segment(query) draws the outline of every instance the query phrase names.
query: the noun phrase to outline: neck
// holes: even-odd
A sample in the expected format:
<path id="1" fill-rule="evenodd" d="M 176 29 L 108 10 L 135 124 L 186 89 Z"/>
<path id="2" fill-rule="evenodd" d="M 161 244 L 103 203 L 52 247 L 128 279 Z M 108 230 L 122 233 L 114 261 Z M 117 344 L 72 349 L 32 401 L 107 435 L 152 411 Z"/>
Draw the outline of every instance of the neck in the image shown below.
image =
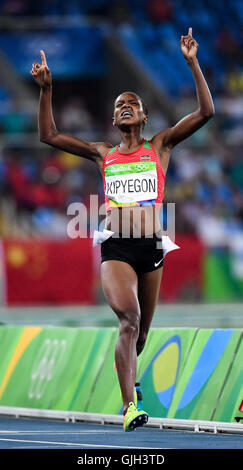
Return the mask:
<path id="1" fill-rule="evenodd" d="M 121 143 L 119 147 L 123 149 L 127 149 L 129 150 L 142 144 L 143 138 L 141 130 L 142 129 L 134 128 L 129 128 L 129 130 L 121 130 L 120 128 L 121 139 Z"/>

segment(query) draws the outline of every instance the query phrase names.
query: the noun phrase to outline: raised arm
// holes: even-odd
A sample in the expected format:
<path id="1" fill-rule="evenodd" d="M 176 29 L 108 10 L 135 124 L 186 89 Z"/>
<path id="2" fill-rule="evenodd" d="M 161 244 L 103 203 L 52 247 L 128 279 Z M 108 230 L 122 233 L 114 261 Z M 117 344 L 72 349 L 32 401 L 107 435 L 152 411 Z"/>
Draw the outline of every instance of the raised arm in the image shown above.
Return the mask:
<path id="1" fill-rule="evenodd" d="M 106 152 L 111 146 L 110 144 L 101 142 L 95 142 L 93 143 L 84 141 L 78 138 L 59 132 L 56 127 L 52 111 L 52 78 L 51 73 L 46 61 L 45 52 L 40 50 L 42 63 L 34 62 L 31 73 L 35 80 L 39 85 L 41 89 L 40 93 L 39 110 L 38 118 L 39 136 L 41 141 L 55 147 L 63 150 L 69 153 L 89 159 L 97 163 L 100 167 L 102 166 L 103 158 Z"/>
<path id="2" fill-rule="evenodd" d="M 200 67 L 196 56 L 198 47 L 198 44 L 192 36 L 192 28 L 190 27 L 187 36 L 181 36 L 180 44 L 182 53 L 186 60 L 186 61 L 190 68 L 195 81 L 198 103 L 198 108 L 194 113 L 189 114 L 179 121 L 176 125 L 161 132 L 155 136 L 152 140 L 156 147 L 161 146 L 169 148 L 173 148 L 174 146 L 188 137 L 203 126 L 214 114 L 214 106 L 211 94 L 206 81 Z"/>

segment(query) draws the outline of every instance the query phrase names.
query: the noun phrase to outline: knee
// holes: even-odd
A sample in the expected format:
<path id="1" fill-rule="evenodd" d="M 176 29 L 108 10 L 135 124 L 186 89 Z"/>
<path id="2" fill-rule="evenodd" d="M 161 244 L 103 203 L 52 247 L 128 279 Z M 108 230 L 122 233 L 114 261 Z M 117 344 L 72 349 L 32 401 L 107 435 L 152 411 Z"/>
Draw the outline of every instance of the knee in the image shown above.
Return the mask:
<path id="1" fill-rule="evenodd" d="M 147 338 L 147 332 L 140 332 L 136 345 L 137 356 L 139 356 L 143 350 L 144 349 Z"/>
<path id="2" fill-rule="evenodd" d="M 137 337 L 138 337 L 139 333 L 140 317 L 139 312 L 127 310 L 121 315 L 119 315 L 119 326 L 120 334 L 126 334 L 130 336 Z"/>

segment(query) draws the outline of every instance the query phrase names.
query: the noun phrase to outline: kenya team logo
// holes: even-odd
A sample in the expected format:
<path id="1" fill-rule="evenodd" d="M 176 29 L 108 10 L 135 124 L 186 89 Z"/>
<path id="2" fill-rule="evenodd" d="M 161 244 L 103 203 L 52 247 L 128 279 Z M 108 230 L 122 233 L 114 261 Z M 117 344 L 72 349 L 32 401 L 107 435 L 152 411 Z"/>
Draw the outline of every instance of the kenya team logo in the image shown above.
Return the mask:
<path id="1" fill-rule="evenodd" d="M 140 160 L 141 162 L 146 161 L 151 161 L 151 156 L 149 155 L 144 155 L 140 157 Z"/>

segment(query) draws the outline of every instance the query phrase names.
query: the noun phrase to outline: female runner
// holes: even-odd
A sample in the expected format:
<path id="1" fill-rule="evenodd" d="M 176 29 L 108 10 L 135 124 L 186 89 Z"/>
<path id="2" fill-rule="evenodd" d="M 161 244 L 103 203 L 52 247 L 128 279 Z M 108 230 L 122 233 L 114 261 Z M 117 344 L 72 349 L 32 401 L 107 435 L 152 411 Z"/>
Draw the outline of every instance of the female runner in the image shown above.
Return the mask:
<path id="1" fill-rule="evenodd" d="M 101 267 L 101 277 L 103 289 L 109 304 L 118 317 L 119 325 L 119 335 L 115 352 L 115 361 L 123 400 L 124 430 L 129 431 L 147 422 L 148 414 L 136 407 L 134 397 L 134 385 L 136 381 L 137 357 L 144 347 L 157 302 L 162 277 L 163 253 L 157 242 L 161 240 L 161 228 L 159 220 L 159 208 L 163 199 L 163 193 L 165 178 L 172 148 L 202 127 L 214 114 L 214 107 L 211 95 L 197 59 L 198 44 L 192 36 L 192 28 L 189 28 L 188 34 L 181 37 L 180 43 L 181 51 L 192 73 L 195 82 L 198 105 L 196 110 L 182 119 L 173 127 L 162 130 L 149 141 L 145 140 L 142 135 L 144 126 L 148 119 L 148 111 L 143 101 L 136 93 L 124 92 L 115 99 L 113 121 L 120 134 L 120 145 L 115 147 L 105 142 L 88 142 L 59 132 L 56 128 L 52 112 L 52 77 L 46 61 L 44 51 L 41 51 L 42 64 L 34 63 L 31 72 L 41 89 L 39 107 L 39 135 L 41 141 L 72 154 L 89 159 L 97 164 L 103 176 L 107 213 L 104 234 L 101 245 L 102 262 Z"/>

